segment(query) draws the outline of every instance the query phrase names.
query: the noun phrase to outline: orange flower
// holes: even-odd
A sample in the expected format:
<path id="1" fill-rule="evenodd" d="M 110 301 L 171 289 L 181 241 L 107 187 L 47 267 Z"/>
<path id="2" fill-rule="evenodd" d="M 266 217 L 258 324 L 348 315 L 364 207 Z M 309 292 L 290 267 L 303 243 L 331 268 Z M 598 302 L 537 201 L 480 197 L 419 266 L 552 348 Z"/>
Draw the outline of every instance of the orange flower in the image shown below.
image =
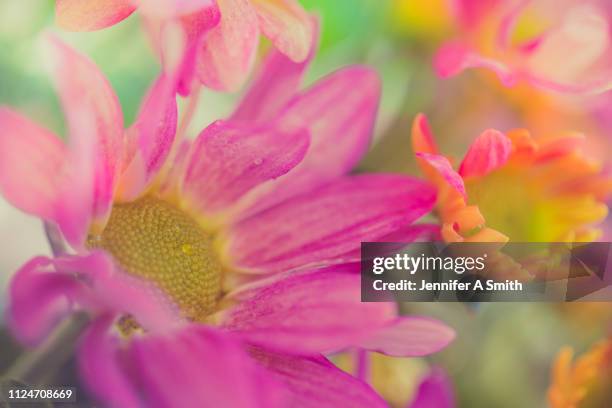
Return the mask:
<path id="1" fill-rule="evenodd" d="M 553 366 L 551 374 L 552 378 L 548 393 L 549 404 L 553 408 L 600 407 L 608 406 L 612 391 L 612 339 L 607 339 L 597 344 L 590 350 L 578 358 L 572 364 L 573 350 L 569 347 L 563 348 L 559 353 Z"/>
<path id="2" fill-rule="evenodd" d="M 575 135 L 549 140 L 536 140 L 524 129 L 513 130 L 504 134 L 496 130 L 485 130 L 472 144 L 458 169 L 454 169 L 449 158 L 439 153 L 425 116 L 421 114 L 415 118 L 412 130 L 413 147 L 423 172 L 438 188 L 437 212 L 442 224 L 442 237 L 447 242 L 505 242 L 509 240 L 517 242 L 551 242 L 590 241 L 595 239 L 601 234 L 595 225 L 607 216 L 607 206 L 603 203 L 612 191 L 612 178 L 602 174 L 601 164 L 588 160 L 580 151 L 581 137 Z"/>

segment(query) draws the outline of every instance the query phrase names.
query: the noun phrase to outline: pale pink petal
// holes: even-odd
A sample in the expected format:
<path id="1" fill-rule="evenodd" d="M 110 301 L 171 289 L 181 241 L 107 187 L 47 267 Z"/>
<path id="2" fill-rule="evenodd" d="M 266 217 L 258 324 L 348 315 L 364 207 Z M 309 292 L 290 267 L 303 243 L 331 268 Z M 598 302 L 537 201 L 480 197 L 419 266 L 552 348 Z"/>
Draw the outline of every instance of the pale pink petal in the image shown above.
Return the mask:
<path id="1" fill-rule="evenodd" d="M 262 123 L 273 119 L 298 91 L 305 71 L 308 67 L 317 50 L 320 26 L 318 20 L 313 17 L 312 22 L 314 28 L 312 32 L 311 48 L 307 57 L 304 61 L 297 63 L 291 60 L 287 56 L 275 49 L 270 52 L 242 100 L 230 118 L 236 120 Z"/>
<path id="2" fill-rule="evenodd" d="M 362 303 L 360 275 L 356 273 L 347 273 L 339 268 L 330 268 L 314 272 L 307 272 L 289 276 L 262 287 L 258 287 L 239 293 L 240 301 L 224 315 L 222 326 L 235 332 L 247 341 L 268 348 L 278 349 L 296 353 L 320 353 L 341 350 L 368 338 L 373 331 L 380 330 L 396 317 L 396 306 L 391 303 Z"/>
<path id="3" fill-rule="evenodd" d="M 458 406 L 456 401 L 452 384 L 446 373 L 441 369 L 433 368 L 421 382 L 416 390 L 416 394 L 408 408 L 454 408 Z"/>
<path id="4" fill-rule="evenodd" d="M 124 370 L 125 365 L 121 341 L 118 337 L 110 334 L 114 320 L 113 316 L 106 315 L 97 319 L 89 326 L 82 339 L 78 352 L 78 366 L 82 380 L 87 388 L 100 400 L 106 402 L 108 406 L 114 407 L 137 408 L 143 405 L 135 387 L 132 376 Z"/>
<path id="5" fill-rule="evenodd" d="M 129 0 L 133 3 L 139 6 L 139 11 L 148 17 L 152 17 L 166 19 L 171 19 L 199 12 L 203 9 L 215 6 L 215 0 Z"/>
<path id="6" fill-rule="evenodd" d="M 258 128 L 220 121 L 214 123 L 205 129 L 194 143 L 191 153 L 191 159 L 183 183 L 183 190 L 188 200 L 207 215 L 225 210 L 251 189 L 264 182 L 278 177 L 295 167 L 303 158 L 308 148 L 309 140 L 308 132 L 304 129 L 288 132 L 272 127 Z"/>
<path id="7" fill-rule="evenodd" d="M 489 69 L 496 73 L 502 83 L 507 86 L 512 86 L 516 84 L 520 78 L 520 75 L 502 62 L 482 56 L 475 51 L 470 47 L 460 42 L 449 42 L 441 47 L 438 51 L 434 59 L 434 67 L 438 75 L 443 78 L 454 76 L 469 68 L 484 68 Z"/>
<path id="8" fill-rule="evenodd" d="M 398 357 L 409 357 L 423 356 L 437 352 L 449 345 L 455 339 L 455 331 L 445 324 L 434 319 L 423 317 L 405 316 L 401 316 L 381 329 L 372 331 L 371 336 L 355 345 L 368 350 L 375 351 L 385 354 Z"/>
<path id="9" fill-rule="evenodd" d="M 483 132 L 471 145 L 459 168 L 459 173 L 463 178 L 474 177 L 482 177 L 499 168 L 507 162 L 512 150 L 512 143 L 509 138 L 499 131 L 490 129 Z"/>
<path id="10" fill-rule="evenodd" d="M 145 98 L 135 123 L 126 132 L 126 139 L 127 148 L 124 167 L 118 186 L 118 195 L 120 199 L 131 200 L 135 198 L 143 191 L 156 175 L 164 163 L 173 145 L 176 133 L 177 123 L 177 107 L 175 95 L 175 82 L 165 74 L 158 78 Z"/>
<path id="11" fill-rule="evenodd" d="M 92 212 L 95 218 L 102 221 L 108 214 L 112 201 L 113 193 L 123 151 L 123 118 L 117 97 L 104 76 L 90 60 L 72 49 L 55 37 L 51 37 L 49 42 L 55 56 L 52 62 L 54 78 L 66 114 L 72 147 L 74 164 L 73 172 L 81 177 L 78 188 L 90 188 L 93 199 Z"/>
<path id="12" fill-rule="evenodd" d="M 0 108 L 0 175 L 0 190 L 5 198 L 14 206 L 26 212 L 48 220 L 55 220 L 58 197 L 58 186 L 67 179 L 62 177 L 67 159 L 67 151 L 61 140 L 49 131 L 38 126 L 19 114 L 5 108 Z"/>
<path id="13" fill-rule="evenodd" d="M 311 46 L 313 26 L 309 15 L 296 0 L 250 0 L 256 10 L 258 15 L 261 29 L 265 35 L 269 38 L 278 50 L 296 62 L 304 61 L 307 57 Z"/>
<path id="14" fill-rule="evenodd" d="M 280 381 L 284 383 L 289 399 L 287 406 L 298 408 L 335 408 L 340 407 L 363 408 L 382 408 L 388 406 L 370 386 L 338 368 L 323 356 L 315 356 L 309 357 L 278 353 L 258 348 L 253 348 L 250 353 L 258 362 L 269 370 Z"/>
<path id="15" fill-rule="evenodd" d="M 275 380 L 249 357 L 240 344 L 230 335 L 202 325 L 192 325 L 183 329 L 163 335 L 137 337 L 132 341 L 121 364 L 128 365 L 132 380 L 139 384 L 144 406 L 163 407 L 193 407 L 200 406 L 223 407 L 253 407 L 282 406 L 282 391 Z"/>
<path id="16" fill-rule="evenodd" d="M 295 268 L 336 263 L 342 259 L 342 255 L 353 251 L 359 247 L 361 241 L 373 241 L 415 221 L 430 211 L 435 201 L 435 191 L 431 186 L 421 181 L 404 176 L 379 174 L 340 178 L 334 182 L 292 198 L 233 225 L 228 231 L 226 251 L 230 261 L 237 267 L 254 273 L 270 273 Z"/>
<path id="17" fill-rule="evenodd" d="M 454 170 L 446 157 L 437 154 L 421 153 L 416 153 L 417 157 L 423 160 L 440 174 L 447 183 L 465 198 L 466 194 L 465 186 L 461 175 Z"/>
<path id="18" fill-rule="evenodd" d="M 93 31 L 111 26 L 121 21 L 130 15 L 136 8 L 132 0 L 56 0 L 56 20 L 58 25 L 64 29 L 74 31 Z"/>
<path id="19" fill-rule="evenodd" d="M 366 152 L 369 145 L 379 103 L 380 91 L 380 81 L 374 70 L 360 66 L 352 66 L 340 70 L 319 81 L 309 89 L 293 99 L 280 115 L 279 122 L 289 128 L 308 128 L 311 133 L 311 147 L 303 162 L 285 177 L 279 179 L 266 195 L 261 197 L 253 208 L 249 209 L 248 213 L 252 213 L 319 185 L 326 183 L 351 170 Z"/>
<path id="20" fill-rule="evenodd" d="M 524 63 L 523 69 L 529 72 L 531 76 L 560 84 L 577 84 L 591 82 L 595 79 L 593 73 L 589 69 L 612 47 L 610 27 L 603 11 L 589 4 L 583 4 L 571 7 L 567 10 L 564 17 L 558 26 L 546 33 L 539 42 L 537 47 L 530 53 Z M 608 68 L 608 80 L 612 80 L 612 71 Z M 571 51 L 571 58 L 567 58 L 568 49 Z"/>
<path id="21" fill-rule="evenodd" d="M 259 39 L 259 26 L 256 12 L 250 4 L 249 0 L 217 0 L 221 15 L 221 19 L 218 25 L 207 33 L 198 55 L 197 68 L 197 74 L 202 83 L 213 89 L 230 91 L 236 90 L 242 85 L 249 73 L 253 64 Z"/>

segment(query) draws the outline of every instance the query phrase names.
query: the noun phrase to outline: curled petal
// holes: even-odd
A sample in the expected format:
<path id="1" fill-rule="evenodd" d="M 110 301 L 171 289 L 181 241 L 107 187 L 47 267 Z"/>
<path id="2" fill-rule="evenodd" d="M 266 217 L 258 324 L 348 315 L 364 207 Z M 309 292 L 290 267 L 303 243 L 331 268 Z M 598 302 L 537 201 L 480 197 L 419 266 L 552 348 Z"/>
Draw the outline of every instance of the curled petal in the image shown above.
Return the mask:
<path id="1" fill-rule="evenodd" d="M 446 347 L 455 337 L 455 331 L 443 323 L 431 318 L 419 317 L 412 316 L 408 317 L 401 316 L 394 321 L 383 328 L 373 332 L 371 336 L 357 345 L 357 346 L 370 350 L 393 356 L 402 357 L 408 357 L 423 356 L 437 352 Z"/>
<path id="2" fill-rule="evenodd" d="M 204 84 L 212 89 L 233 91 L 239 88 L 243 83 L 250 71 L 254 60 L 259 38 L 259 27 L 256 13 L 248 0 L 218 0 L 221 19 L 218 25 L 208 32 L 201 45 L 197 62 L 197 75 Z"/>
<path id="3" fill-rule="evenodd" d="M 310 17 L 297 0 L 250 0 L 257 12 L 259 19 L 261 29 L 265 35 L 269 38 L 279 51 L 286 55 L 294 61 L 299 62 L 304 61 L 307 57 L 311 46 L 313 27 Z"/>
<path id="4" fill-rule="evenodd" d="M 463 177 L 482 177 L 499 168 L 506 163 L 512 151 L 512 142 L 507 136 L 496 130 L 486 130 L 474 141 L 459 168 L 459 174 Z"/>
<path id="5" fill-rule="evenodd" d="M 106 314 L 131 314 L 142 327 L 153 332 L 177 326 L 177 314 L 173 307 L 160 292 L 138 280 L 116 270 L 109 256 L 102 252 L 94 252 L 86 256 L 70 256 L 55 258 L 38 257 L 33 259 L 17 272 L 11 283 L 10 296 L 9 321 L 18 339 L 28 345 L 36 344 L 46 337 L 61 319 L 76 310 L 85 310 L 95 315 L 102 310 Z"/>
<path id="6" fill-rule="evenodd" d="M 225 210 L 251 189 L 262 183 L 285 174 L 302 160 L 308 148 L 309 142 L 308 132 L 304 129 L 288 132 L 273 127 L 257 128 L 219 121 L 212 124 L 202 132 L 192 147 L 191 157 L 183 183 L 183 188 L 189 200 L 206 214 L 216 213 Z"/>
<path id="7" fill-rule="evenodd" d="M 71 299 L 77 296 L 81 289 L 80 284 L 67 274 L 54 272 L 54 262 L 47 257 L 36 257 L 25 264 L 15 275 L 11 282 L 9 290 L 10 296 L 10 305 L 7 319 L 14 335 L 22 343 L 29 346 L 34 346 L 40 343 L 56 326 L 60 321 L 71 313 L 73 309 Z M 41 271 L 51 271 L 42 274 Z"/>
<path id="8" fill-rule="evenodd" d="M 387 405 L 370 386 L 338 368 L 321 355 L 308 357 L 288 354 L 282 354 L 258 348 L 252 348 L 251 354 L 255 360 L 265 367 L 273 374 L 275 378 L 284 383 L 289 399 L 288 406 L 303 408 L 328 408 L 343 407 L 366 408 L 378 408 L 387 407 Z"/>
<path id="9" fill-rule="evenodd" d="M 297 353 L 329 352 L 344 349 L 365 339 L 375 330 L 380 329 L 396 316 L 395 304 L 387 303 L 362 303 L 359 273 L 347 273 L 341 269 L 331 268 L 324 270 L 291 275 L 267 285 L 239 292 L 240 302 L 225 315 L 223 326 L 233 331 L 250 342 L 269 348 L 279 349 Z"/>
<path id="10" fill-rule="evenodd" d="M 445 182 L 460 194 L 465 200 L 466 196 L 466 191 L 462 176 L 454 170 L 447 158 L 441 155 L 424 153 L 416 153 L 417 157 L 422 160 L 440 175 Z"/>
<path id="11" fill-rule="evenodd" d="M 237 223 L 229 229 L 225 248 L 226 254 L 233 265 L 247 271 L 257 273 L 270 273 L 300 267 L 338 263 L 344 254 L 354 251 L 362 241 L 374 241 L 418 219 L 430 211 L 435 202 L 435 190 L 427 184 L 408 177 L 381 174 L 341 178 L 334 182 L 292 198 Z"/>
<path id="12" fill-rule="evenodd" d="M 111 26 L 121 21 L 130 15 L 136 8 L 133 0 L 56 0 L 56 20 L 59 26 L 66 30 L 75 31 L 90 31 L 97 30 Z"/>

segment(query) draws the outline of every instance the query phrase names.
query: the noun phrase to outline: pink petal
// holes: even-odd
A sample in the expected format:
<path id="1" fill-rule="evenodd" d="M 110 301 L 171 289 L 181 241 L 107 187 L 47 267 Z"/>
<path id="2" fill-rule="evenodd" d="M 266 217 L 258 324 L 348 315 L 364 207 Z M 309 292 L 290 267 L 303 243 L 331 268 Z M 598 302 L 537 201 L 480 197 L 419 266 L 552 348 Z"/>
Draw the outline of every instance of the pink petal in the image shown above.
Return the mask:
<path id="1" fill-rule="evenodd" d="M 331 264 L 340 260 L 341 256 L 358 248 L 361 241 L 373 241 L 415 221 L 430 211 L 435 201 L 435 191 L 427 183 L 407 177 L 381 174 L 340 178 L 334 182 L 292 198 L 242 221 L 229 228 L 227 254 L 235 266 L 255 273 L 270 273 L 295 268 L 304 268 L 315 265 Z"/>
<path id="2" fill-rule="evenodd" d="M 36 215 L 47 220 L 55 220 L 59 185 L 67 180 L 61 176 L 67 159 L 67 151 L 60 139 L 47 130 L 38 126 L 19 114 L 5 108 L 0 108 L 0 127 L 2 131 L 0 135 L 0 190 L 6 199 L 14 206 L 28 213 Z"/>
<path id="3" fill-rule="evenodd" d="M 491 59 L 480 55 L 470 47 L 459 42 L 449 42 L 441 47 L 438 51 L 434 59 L 434 67 L 438 75 L 443 78 L 454 76 L 469 68 L 484 68 L 489 69 L 496 73 L 502 83 L 507 86 L 511 86 L 516 84 L 520 78 L 519 73 L 515 72 L 502 62 Z"/>
<path id="4" fill-rule="evenodd" d="M 226 314 L 222 325 L 238 334 L 247 341 L 269 348 L 279 349 L 297 353 L 329 352 L 344 349 L 365 339 L 375 330 L 380 329 L 396 317 L 396 306 L 390 303 L 361 303 L 361 286 L 359 274 L 345 272 L 339 269 L 331 268 L 319 271 L 290 275 L 271 284 L 255 288 L 239 293 L 240 301 Z"/>
<path id="5" fill-rule="evenodd" d="M 304 129 L 288 132 L 275 128 L 258 128 L 220 121 L 214 123 L 204 130 L 195 142 L 191 154 L 191 158 L 183 183 L 185 193 L 192 203 L 207 214 L 223 211 L 254 187 L 264 182 L 278 177 L 295 167 L 303 158 L 308 148 L 309 140 L 308 132 Z"/>
<path id="6" fill-rule="evenodd" d="M 414 118 L 412 129 L 412 140 L 413 150 L 418 153 L 423 153 L 438 154 L 439 150 L 437 146 L 427 118 L 424 114 L 420 113 Z"/>
<path id="7" fill-rule="evenodd" d="M 80 188 L 92 188 L 93 214 L 98 220 L 104 220 L 110 209 L 117 175 L 123 150 L 123 121 L 118 99 L 104 76 L 90 60 L 73 50 L 56 38 L 50 38 L 50 43 L 54 53 L 53 68 L 54 77 L 67 118 L 72 150 L 74 153 L 73 172 L 82 177 Z"/>
<path id="8" fill-rule="evenodd" d="M 459 173 L 463 178 L 474 177 L 482 177 L 499 168 L 507 162 L 512 150 L 512 143 L 510 139 L 499 131 L 493 130 L 486 130 L 474 141 L 459 168 Z"/>
<path id="9" fill-rule="evenodd" d="M 72 31 L 93 31 L 111 26 L 121 21 L 130 15 L 136 8 L 132 0 L 56 0 L 56 19 L 57 23 L 61 28 Z"/>
<path id="10" fill-rule="evenodd" d="M 449 185 L 457 191 L 466 199 L 466 192 L 463 179 L 452 167 L 452 166 L 446 157 L 436 154 L 420 153 L 416 153 L 417 157 L 424 160 L 429 165 L 438 172 Z"/>
<path id="11" fill-rule="evenodd" d="M 131 200 L 136 198 L 149 184 L 163 165 L 173 145 L 177 126 L 177 108 L 174 81 L 166 75 L 162 75 L 156 81 L 143 102 L 138 116 L 135 122 L 126 133 L 127 141 L 127 149 L 124 168 L 119 184 L 119 197 L 124 200 Z"/>
<path id="12" fill-rule="evenodd" d="M 9 290 L 10 302 L 7 319 L 13 333 L 20 342 L 29 346 L 34 346 L 40 343 L 53 329 L 60 321 L 71 313 L 73 309 L 70 299 L 74 297 L 80 290 L 80 284 L 67 274 L 54 271 L 55 265 L 51 259 L 44 257 L 36 257 L 29 261 L 16 273 L 11 282 Z"/>
<path id="13" fill-rule="evenodd" d="M 410 403 L 409 408 L 455 408 L 457 405 L 452 384 L 445 372 L 440 369 L 433 369 L 421 382 L 418 387 L 416 394 L 412 402 Z"/>
<path id="14" fill-rule="evenodd" d="M 117 407 L 134 408 L 142 406 L 131 375 L 125 372 L 120 339 L 110 334 L 114 320 L 112 316 L 104 316 L 95 320 L 85 332 L 78 351 L 78 366 L 82 379 L 87 387 L 98 399 L 106 402 L 108 406 Z"/>
<path id="15" fill-rule="evenodd" d="M 139 280 L 116 270 L 109 256 L 102 252 L 94 252 L 85 256 L 69 256 L 52 259 L 38 256 L 29 262 L 16 273 L 12 281 L 10 290 L 11 300 L 9 312 L 9 320 L 17 338 L 25 344 L 32 345 L 44 339 L 60 320 L 76 309 L 83 309 L 93 314 L 102 313 L 131 314 L 142 327 L 152 332 L 163 330 L 176 326 L 178 313 L 164 296 L 158 291 Z"/>
<path id="16" fill-rule="evenodd" d="M 275 353 L 264 349 L 255 348 L 251 350 L 251 355 L 262 365 L 272 372 L 278 380 L 285 384 L 286 391 L 290 398 L 288 406 L 299 408 L 334 408 L 339 407 L 366 408 L 387 407 L 387 405 L 368 384 L 357 379 L 336 367 L 323 356 L 306 357 L 302 356 Z"/>
<path id="17" fill-rule="evenodd" d="M 359 66 L 352 66 L 325 77 L 308 90 L 297 96 L 288 104 L 278 120 L 285 126 L 291 128 L 308 128 L 311 133 L 311 146 L 307 155 L 301 164 L 285 177 L 281 178 L 265 197 L 261 197 L 255 207 L 249 210 L 250 214 L 309 189 L 326 183 L 341 175 L 345 174 L 352 169 L 366 152 L 369 144 L 378 107 L 380 94 L 380 81 L 374 70 Z"/>
<path id="18" fill-rule="evenodd" d="M 407 317 L 401 316 L 384 328 L 379 330 L 373 331 L 371 337 L 355 345 L 366 349 L 397 357 L 412 357 L 428 355 L 439 351 L 447 346 L 455 337 L 455 331 L 445 324 L 434 319 L 422 317 Z"/>
<path id="19" fill-rule="evenodd" d="M 140 337 L 133 340 L 128 351 L 127 361 L 131 366 L 131 374 L 141 388 L 145 406 L 167 407 L 171 406 L 184 407 L 206 406 L 217 407 L 252 407 L 281 406 L 282 391 L 269 374 L 254 363 L 239 343 L 230 336 L 202 325 L 191 325 L 179 331 L 161 335 Z"/>
<path id="20" fill-rule="evenodd" d="M 296 62 L 304 61 L 307 57 L 311 46 L 313 27 L 310 17 L 297 0 L 250 0 L 257 12 L 261 29 L 265 35 L 269 38 L 278 50 Z"/>
<path id="21" fill-rule="evenodd" d="M 204 85 L 217 90 L 236 90 L 243 84 L 252 67 L 254 60 L 259 38 L 259 27 L 256 13 L 248 0 L 218 0 L 218 4 L 221 14 L 221 21 L 216 27 L 209 31 L 204 40 L 198 56 L 197 67 L 197 74 Z"/>
<path id="22" fill-rule="evenodd" d="M 271 51 L 261 66 L 257 75 L 237 108 L 231 116 L 232 120 L 250 121 L 259 123 L 263 123 L 273 119 L 298 91 L 304 74 L 316 52 L 320 30 L 318 20 L 313 18 L 312 23 L 313 27 L 310 52 L 304 61 L 297 63 L 291 60 L 287 56 L 275 49 Z"/>
<path id="23" fill-rule="evenodd" d="M 139 11 L 149 17 L 153 17 L 165 19 L 171 19 L 176 18 L 201 11 L 201 10 L 215 5 L 215 0 L 131 0 L 132 3 L 139 5 Z"/>

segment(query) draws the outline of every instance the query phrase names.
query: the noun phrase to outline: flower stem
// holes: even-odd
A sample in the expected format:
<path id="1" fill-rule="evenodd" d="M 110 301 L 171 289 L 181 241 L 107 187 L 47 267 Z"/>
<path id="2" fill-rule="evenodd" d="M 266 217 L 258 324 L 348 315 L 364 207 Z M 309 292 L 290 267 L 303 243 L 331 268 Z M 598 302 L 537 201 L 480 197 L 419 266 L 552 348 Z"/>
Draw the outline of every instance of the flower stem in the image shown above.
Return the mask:
<path id="1" fill-rule="evenodd" d="M 13 364 L 1 377 L 12 380 L 18 380 L 30 385 L 42 385 L 64 365 L 73 355 L 77 340 L 83 330 L 89 322 L 89 317 L 84 313 L 75 313 L 60 323 L 56 329 L 45 341 L 42 345 L 32 351 L 28 351 L 19 356 Z"/>
<path id="2" fill-rule="evenodd" d="M 45 233 L 53 255 L 57 257 L 62 255 L 67 252 L 65 243 L 62 237 L 60 232 L 56 226 L 48 222 L 44 222 L 44 227 Z"/>

